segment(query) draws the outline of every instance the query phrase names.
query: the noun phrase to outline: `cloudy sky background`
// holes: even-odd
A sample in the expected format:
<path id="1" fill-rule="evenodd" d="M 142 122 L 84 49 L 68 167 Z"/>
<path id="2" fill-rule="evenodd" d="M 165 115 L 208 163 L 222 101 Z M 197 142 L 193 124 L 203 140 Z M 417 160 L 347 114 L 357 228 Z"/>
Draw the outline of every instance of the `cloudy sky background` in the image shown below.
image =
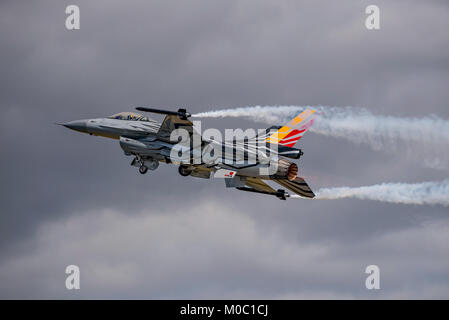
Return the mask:
<path id="1" fill-rule="evenodd" d="M 164 165 L 142 177 L 129 163 L 132 159 L 123 155 L 117 141 L 84 135 L 56 126 L 54 122 L 105 116 L 143 106 L 174 108 L 184 105 L 191 112 L 250 105 L 320 105 L 365 107 L 375 114 L 423 117 L 431 113 L 449 119 L 449 6 L 446 1 L 266 1 L 99 1 L 1 1 L 0 6 L 0 79 L 1 211 L 0 220 L 0 298 L 377 298 L 449 298 L 449 209 L 441 206 L 410 206 L 349 199 L 333 201 L 279 200 L 274 198 L 224 189 L 224 181 L 181 177 L 174 166 Z M 367 146 L 309 133 L 300 142 L 305 154 L 300 163 L 301 173 L 314 188 L 369 185 L 384 182 L 416 182 L 446 179 L 449 171 L 427 168 L 419 163 L 420 149 L 413 155 L 374 151 Z M 264 127 L 244 119 L 204 119 L 203 127 L 233 128 Z M 364 27 L 365 6 L 376 3 L 381 9 L 381 31 L 369 31 Z M 81 31 L 65 30 L 65 7 L 71 3 L 81 6 Z M 365 266 L 376 263 L 381 269 L 381 291 L 365 290 Z M 76 263 L 81 268 L 81 291 L 65 289 L 65 266 Z"/>

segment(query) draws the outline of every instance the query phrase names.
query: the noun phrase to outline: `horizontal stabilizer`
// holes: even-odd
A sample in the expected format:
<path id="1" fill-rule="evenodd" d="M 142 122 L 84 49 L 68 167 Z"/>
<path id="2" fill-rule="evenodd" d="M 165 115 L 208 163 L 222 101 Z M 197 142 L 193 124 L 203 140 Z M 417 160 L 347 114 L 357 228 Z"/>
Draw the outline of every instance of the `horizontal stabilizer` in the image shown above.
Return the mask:
<path id="1" fill-rule="evenodd" d="M 261 179 L 259 178 L 247 177 L 246 180 L 246 185 L 250 187 L 260 191 L 271 192 L 275 192 L 277 191 L 272 188 Z"/>
<path id="2" fill-rule="evenodd" d="M 302 197 L 310 198 L 314 198 L 316 196 L 315 195 L 303 178 L 297 177 L 296 179 L 292 181 L 286 180 L 274 179 L 275 182 L 288 189 L 298 195 Z"/>

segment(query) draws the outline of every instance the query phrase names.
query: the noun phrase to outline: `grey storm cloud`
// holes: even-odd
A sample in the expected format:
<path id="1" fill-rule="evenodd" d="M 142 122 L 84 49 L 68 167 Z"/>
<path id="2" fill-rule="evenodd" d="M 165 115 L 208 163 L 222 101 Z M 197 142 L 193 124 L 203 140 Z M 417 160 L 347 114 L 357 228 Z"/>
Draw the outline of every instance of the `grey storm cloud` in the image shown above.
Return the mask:
<path id="1" fill-rule="evenodd" d="M 4 290 L 1 297 L 23 297 L 25 291 L 30 298 L 80 297 L 95 298 L 120 296 L 130 298 L 183 298 L 187 295 L 194 298 L 324 298 L 406 298 L 412 295 L 421 298 L 435 298 L 445 294 L 446 286 L 436 282 L 427 282 L 426 274 L 446 276 L 449 262 L 446 258 L 449 225 L 446 219 L 422 223 L 403 230 L 395 230 L 344 245 L 319 239 L 312 241 L 294 241 L 274 227 L 265 226 L 255 219 L 248 217 L 238 206 L 217 208 L 217 202 L 205 201 L 199 205 L 174 213 L 146 209 L 131 216 L 109 209 L 78 213 L 62 221 L 42 224 L 34 240 L 36 247 L 31 253 L 11 258 L 0 267 L 0 279 Z M 374 261 L 382 266 L 383 293 L 370 292 L 363 288 L 364 274 L 359 272 Z M 83 277 L 81 291 L 73 293 L 58 285 L 64 278 L 60 271 L 77 260 Z M 426 259 L 409 261 L 417 252 Z"/>
<path id="2" fill-rule="evenodd" d="M 364 25 L 366 1 L 224 1 L 76 1 L 72 3 L 45 0 L 32 2 L 2 1 L 0 5 L 1 68 L 0 103 L 1 186 L 0 245 L 0 298 L 449 298 L 448 217 L 447 208 L 439 206 L 410 206 L 352 199 L 329 201 L 284 201 L 225 189 L 222 180 L 207 181 L 181 177 L 173 166 L 167 165 L 144 176 L 139 175 L 116 141 L 82 135 L 59 126 L 55 122 L 105 116 L 143 106 L 170 108 L 185 106 L 191 113 L 252 105 L 322 105 L 363 107 L 376 114 L 422 118 L 430 114 L 449 119 L 449 42 L 447 38 L 449 7 L 445 1 L 376 1 L 381 10 L 381 31 L 367 31 Z M 414 153 L 386 153 L 340 139 L 307 133 L 299 146 L 306 152 L 300 163 L 300 172 L 314 188 L 347 186 L 354 187 L 390 182 L 416 182 L 445 180 L 449 172 L 419 166 L 420 148 Z M 247 119 L 203 119 L 202 128 L 264 127 Z M 81 266 L 81 291 L 66 291 L 64 269 L 69 263 Z M 373 293 L 364 287 L 366 265 L 380 265 L 382 290 Z M 65 30 L 65 6 L 77 3 L 81 12 L 81 30 Z"/>

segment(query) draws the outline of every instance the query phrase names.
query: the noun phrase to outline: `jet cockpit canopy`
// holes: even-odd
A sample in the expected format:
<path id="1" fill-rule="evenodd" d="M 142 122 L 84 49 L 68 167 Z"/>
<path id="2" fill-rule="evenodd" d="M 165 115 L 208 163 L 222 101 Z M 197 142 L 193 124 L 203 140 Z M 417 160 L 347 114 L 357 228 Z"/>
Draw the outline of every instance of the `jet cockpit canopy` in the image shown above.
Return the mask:
<path id="1" fill-rule="evenodd" d="M 131 112 L 121 112 L 119 113 L 118 113 L 108 117 L 108 118 L 113 119 L 123 120 L 142 121 L 150 121 L 148 117 L 137 113 Z"/>

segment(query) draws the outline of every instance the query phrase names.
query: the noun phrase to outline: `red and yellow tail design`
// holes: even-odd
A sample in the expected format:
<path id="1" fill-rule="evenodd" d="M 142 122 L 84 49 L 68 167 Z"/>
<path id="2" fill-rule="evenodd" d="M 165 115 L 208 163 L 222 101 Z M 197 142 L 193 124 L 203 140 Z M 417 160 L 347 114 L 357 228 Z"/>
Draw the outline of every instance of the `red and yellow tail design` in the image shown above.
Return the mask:
<path id="1" fill-rule="evenodd" d="M 313 114 L 315 113 L 315 110 L 307 109 L 294 118 L 285 125 L 275 132 L 269 136 L 266 140 L 268 143 L 278 144 L 290 147 L 294 146 L 298 140 L 300 140 L 309 127 L 313 124 L 314 120 Z"/>

